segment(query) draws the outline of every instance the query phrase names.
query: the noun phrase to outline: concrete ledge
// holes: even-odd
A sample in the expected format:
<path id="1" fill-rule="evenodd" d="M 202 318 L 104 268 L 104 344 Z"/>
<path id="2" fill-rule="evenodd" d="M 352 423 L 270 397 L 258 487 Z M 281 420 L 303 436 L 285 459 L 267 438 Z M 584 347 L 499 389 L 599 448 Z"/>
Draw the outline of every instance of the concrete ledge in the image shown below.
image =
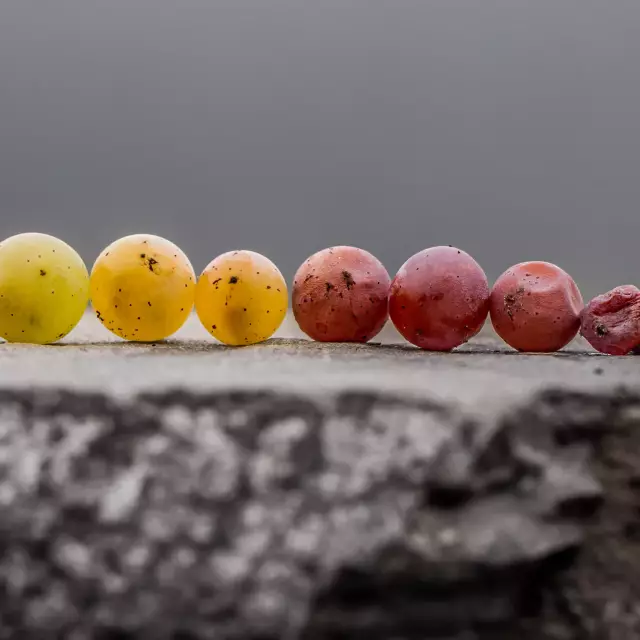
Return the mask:
<path id="1" fill-rule="evenodd" d="M 0 638 L 179 638 L 328 640 L 334 638 L 498 639 L 525 638 L 626 640 L 640 636 L 639 583 L 635 564 L 640 540 L 638 519 L 640 388 L 636 359 L 593 357 L 578 346 L 552 357 L 507 354 L 487 335 L 456 354 L 426 354 L 401 346 L 375 347 L 323 345 L 285 339 L 247 349 L 226 349 L 187 335 L 183 342 L 158 345 L 97 344 L 89 338 L 67 347 L 0 346 Z"/>

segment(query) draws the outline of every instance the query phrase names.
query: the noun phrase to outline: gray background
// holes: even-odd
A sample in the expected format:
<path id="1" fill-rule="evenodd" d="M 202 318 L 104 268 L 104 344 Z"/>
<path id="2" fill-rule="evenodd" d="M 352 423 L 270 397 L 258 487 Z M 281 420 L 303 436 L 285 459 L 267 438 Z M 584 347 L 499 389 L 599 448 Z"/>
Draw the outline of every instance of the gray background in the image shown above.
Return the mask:
<path id="1" fill-rule="evenodd" d="M 637 282 L 640 271 L 640 3 L 636 0 L 255 0 L 0 0 L 0 236 L 33 229 L 55 233 L 77 247 L 90 265 L 104 245 L 121 235 L 142 231 L 165 235 L 183 247 L 199 271 L 215 254 L 234 248 L 251 248 L 269 255 L 289 278 L 307 254 L 331 244 L 355 244 L 376 253 L 393 273 L 412 252 L 436 244 L 455 244 L 474 254 L 493 279 L 512 263 L 527 259 L 551 259 L 573 273 L 586 295 L 625 282 Z"/>

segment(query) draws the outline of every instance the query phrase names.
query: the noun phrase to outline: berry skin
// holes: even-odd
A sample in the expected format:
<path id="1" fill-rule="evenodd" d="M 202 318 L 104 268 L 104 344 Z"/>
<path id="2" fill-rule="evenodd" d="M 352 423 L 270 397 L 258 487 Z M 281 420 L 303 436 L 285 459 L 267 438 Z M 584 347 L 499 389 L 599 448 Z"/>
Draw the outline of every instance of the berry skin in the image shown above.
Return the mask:
<path id="1" fill-rule="evenodd" d="M 582 312 L 581 323 L 581 334 L 593 348 L 602 353 L 612 355 L 625 355 L 631 352 L 640 345 L 640 290 L 632 285 L 623 285 L 592 299 Z"/>
<path id="2" fill-rule="evenodd" d="M 423 349 L 437 351 L 449 351 L 463 344 L 479 332 L 487 318 L 489 303 L 489 285 L 485 274 L 480 266 L 469 254 L 456 248 L 447 246 L 439 246 L 426 249 L 414 255 L 405 262 L 396 275 L 391 286 L 390 305 L 390 316 L 395 326 L 405 339 Z"/>
<path id="3" fill-rule="evenodd" d="M 186 255 L 175 245 L 166 239 L 148 234 L 138 234 L 121 238 L 105 248 L 96 261 L 91 274 L 91 293 L 92 305 L 99 320 L 114 334 L 129 341 L 151 342 L 163 340 L 177 331 L 185 322 L 193 308 L 195 285 L 195 273 Z"/>
<path id="4" fill-rule="evenodd" d="M 380 261 L 367 251 L 349 246 L 335 246 L 315 253 L 302 264 L 295 275 L 292 296 L 292 306 L 295 318 L 301 330 L 313 340 L 324 342 L 367 342 L 379 333 L 388 319 L 388 296 L 390 281 L 389 275 Z"/>
<path id="5" fill-rule="evenodd" d="M 583 298 L 574 280 L 563 270 L 557 266 L 548 262 L 532 261 L 514 265 L 500 276 L 492 289 L 490 303 L 491 320 L 498 335 L 513 348 L 525 352 L 554 352 L 566 346 L 576 335 L 580 326 L 580 317 L 583 306 Z"/>
<path id="6" fill-rule="evenodd" d="M 38 344 L 49 344 L 63 338 L 77 325 L 87 308 L 89 297 L 89 274 L 83 261 L 74 249 L 61 240 L 49 235 L 37 233 L 25 233 L 8 238 L 0 243 L 0 337 L 10 342 L 20 342 Z"/>
<path id="7" fill-rule="evenodd" d="M 235 346 L 249 345 L 265 341 L 275 333 L 285 318 L 288 305 L 288 294 L 285 280 L 275 264 L 263 255 L 252 251 L 244 250 L 228 252 L 217 257 L 206 267 L 198 280 L 195 297 L 196 311 L 201 322 L 211 335 L 224 344 Z"/>

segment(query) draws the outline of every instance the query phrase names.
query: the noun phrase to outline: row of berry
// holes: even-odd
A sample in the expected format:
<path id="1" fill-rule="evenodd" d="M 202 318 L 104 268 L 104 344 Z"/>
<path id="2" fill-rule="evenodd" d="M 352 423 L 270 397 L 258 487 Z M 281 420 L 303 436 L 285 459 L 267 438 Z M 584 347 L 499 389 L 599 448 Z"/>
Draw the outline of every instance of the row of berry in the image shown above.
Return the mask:
<path id="1" fill-rule="evenodd" d="M 292 310 L 301 330 L 315 341 L 366 342 L 378 334 L 389 318 L 406 340 L 425 350 L 450 351 L 478 334 L 489 315 L 497 334 L 514 349 L 530 352 L 553 352 L 567 345 L 580 332 L 597 351 L 615 355 L 628 354 L 640 345 L 640 290 L 628 284 L 594 299 L 585 307 L 577 284 L 564 270 L 547 262 L 524 262 L 505 271 L 490 289 L 485 272 L 469 254 L 450 246 L 431 247 L 409 257 L 392 280 L 381 262 L 366 250 L 341 245 L 314 253 L 300 266 L 293 281 Z M 194 307 L 201 323 L 217 340 L 229 345 L 249 345 L 271 338 L 285 318 L 289 300 L 286 282 L 276 265 L 266 257 L 252 251 L 231 251 L 215 258 L 197 279 L 188 257 L 172 242 L 154 235 L 141 234 L 123 237 L 102 250 L 90 274 L 77 252 L 63 241 L 45 234 L 29 233 L 14 236 L 0 243 L 0 336 L 8 341 L 44 344 L 60 340 L 77 325 L 90 300 L 97 317 L 113 334 L 132 341 L 159 341 L 175 333 L 184 323 Z"/>
<path id="2" fill-rule="evenodd" d="M 640 290 L 631 285 L 623 285 L 595 298 L 585 308 L 582 296 L 575 282 L 564 270 L 549 262 L 535 261 L 519 263 L 505 271 L 490 288 L 484 271 L 468 253 L 451 246 L 439 246 L 425 249 L 410 257 L 401 267 L 391 282 L 383 265 L 368 252 L 350 247 L 333 247 L 314 254 L 300 268 L 295 276 L 292 300 L 294 314 L 302 330 L 315 340 L 366 342 L 378 333 L 387 320 L 387 309 L 392 322 L 405 339 L 424 350 L 449 351 L 468 341 L 480 331 L 489 315 L 496 333 L 511 347 L 524 352 L 555 352 L 570 343 L 579 332 L 599 352 L 614 355 L 625 355 L 640 346 Z"/>

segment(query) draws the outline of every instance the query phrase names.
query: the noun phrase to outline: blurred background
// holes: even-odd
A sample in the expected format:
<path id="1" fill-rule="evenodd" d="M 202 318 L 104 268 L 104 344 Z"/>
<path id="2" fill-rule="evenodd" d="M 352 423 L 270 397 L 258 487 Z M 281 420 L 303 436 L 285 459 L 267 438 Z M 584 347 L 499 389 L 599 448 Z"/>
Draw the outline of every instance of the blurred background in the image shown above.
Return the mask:
<path id="1" fill-rule="evenodd" d="M 635 0 L 199 0 L 1 0 L 0 5 L 0 237 L 31 229 L 52 233 L 74 245 L 90 265 L 100 250 L 115 238 L 134 232 L 157 233 L 175 241 L 190 255 L 197 271 L 218 253 L 235 248 L 251 248 L 272 257 L 288 279 L 308 254 L 332 244 L 353 244 L 374 252 L 393 273 L 413 252 L 434 244 L 454 244 L 472 253 L 493 279 L 513 263 L 528 259 L 552 260 L 572 273 L 588 296 L 622 283 L 640 283 L 640 81 L 640 4 Z"/>

